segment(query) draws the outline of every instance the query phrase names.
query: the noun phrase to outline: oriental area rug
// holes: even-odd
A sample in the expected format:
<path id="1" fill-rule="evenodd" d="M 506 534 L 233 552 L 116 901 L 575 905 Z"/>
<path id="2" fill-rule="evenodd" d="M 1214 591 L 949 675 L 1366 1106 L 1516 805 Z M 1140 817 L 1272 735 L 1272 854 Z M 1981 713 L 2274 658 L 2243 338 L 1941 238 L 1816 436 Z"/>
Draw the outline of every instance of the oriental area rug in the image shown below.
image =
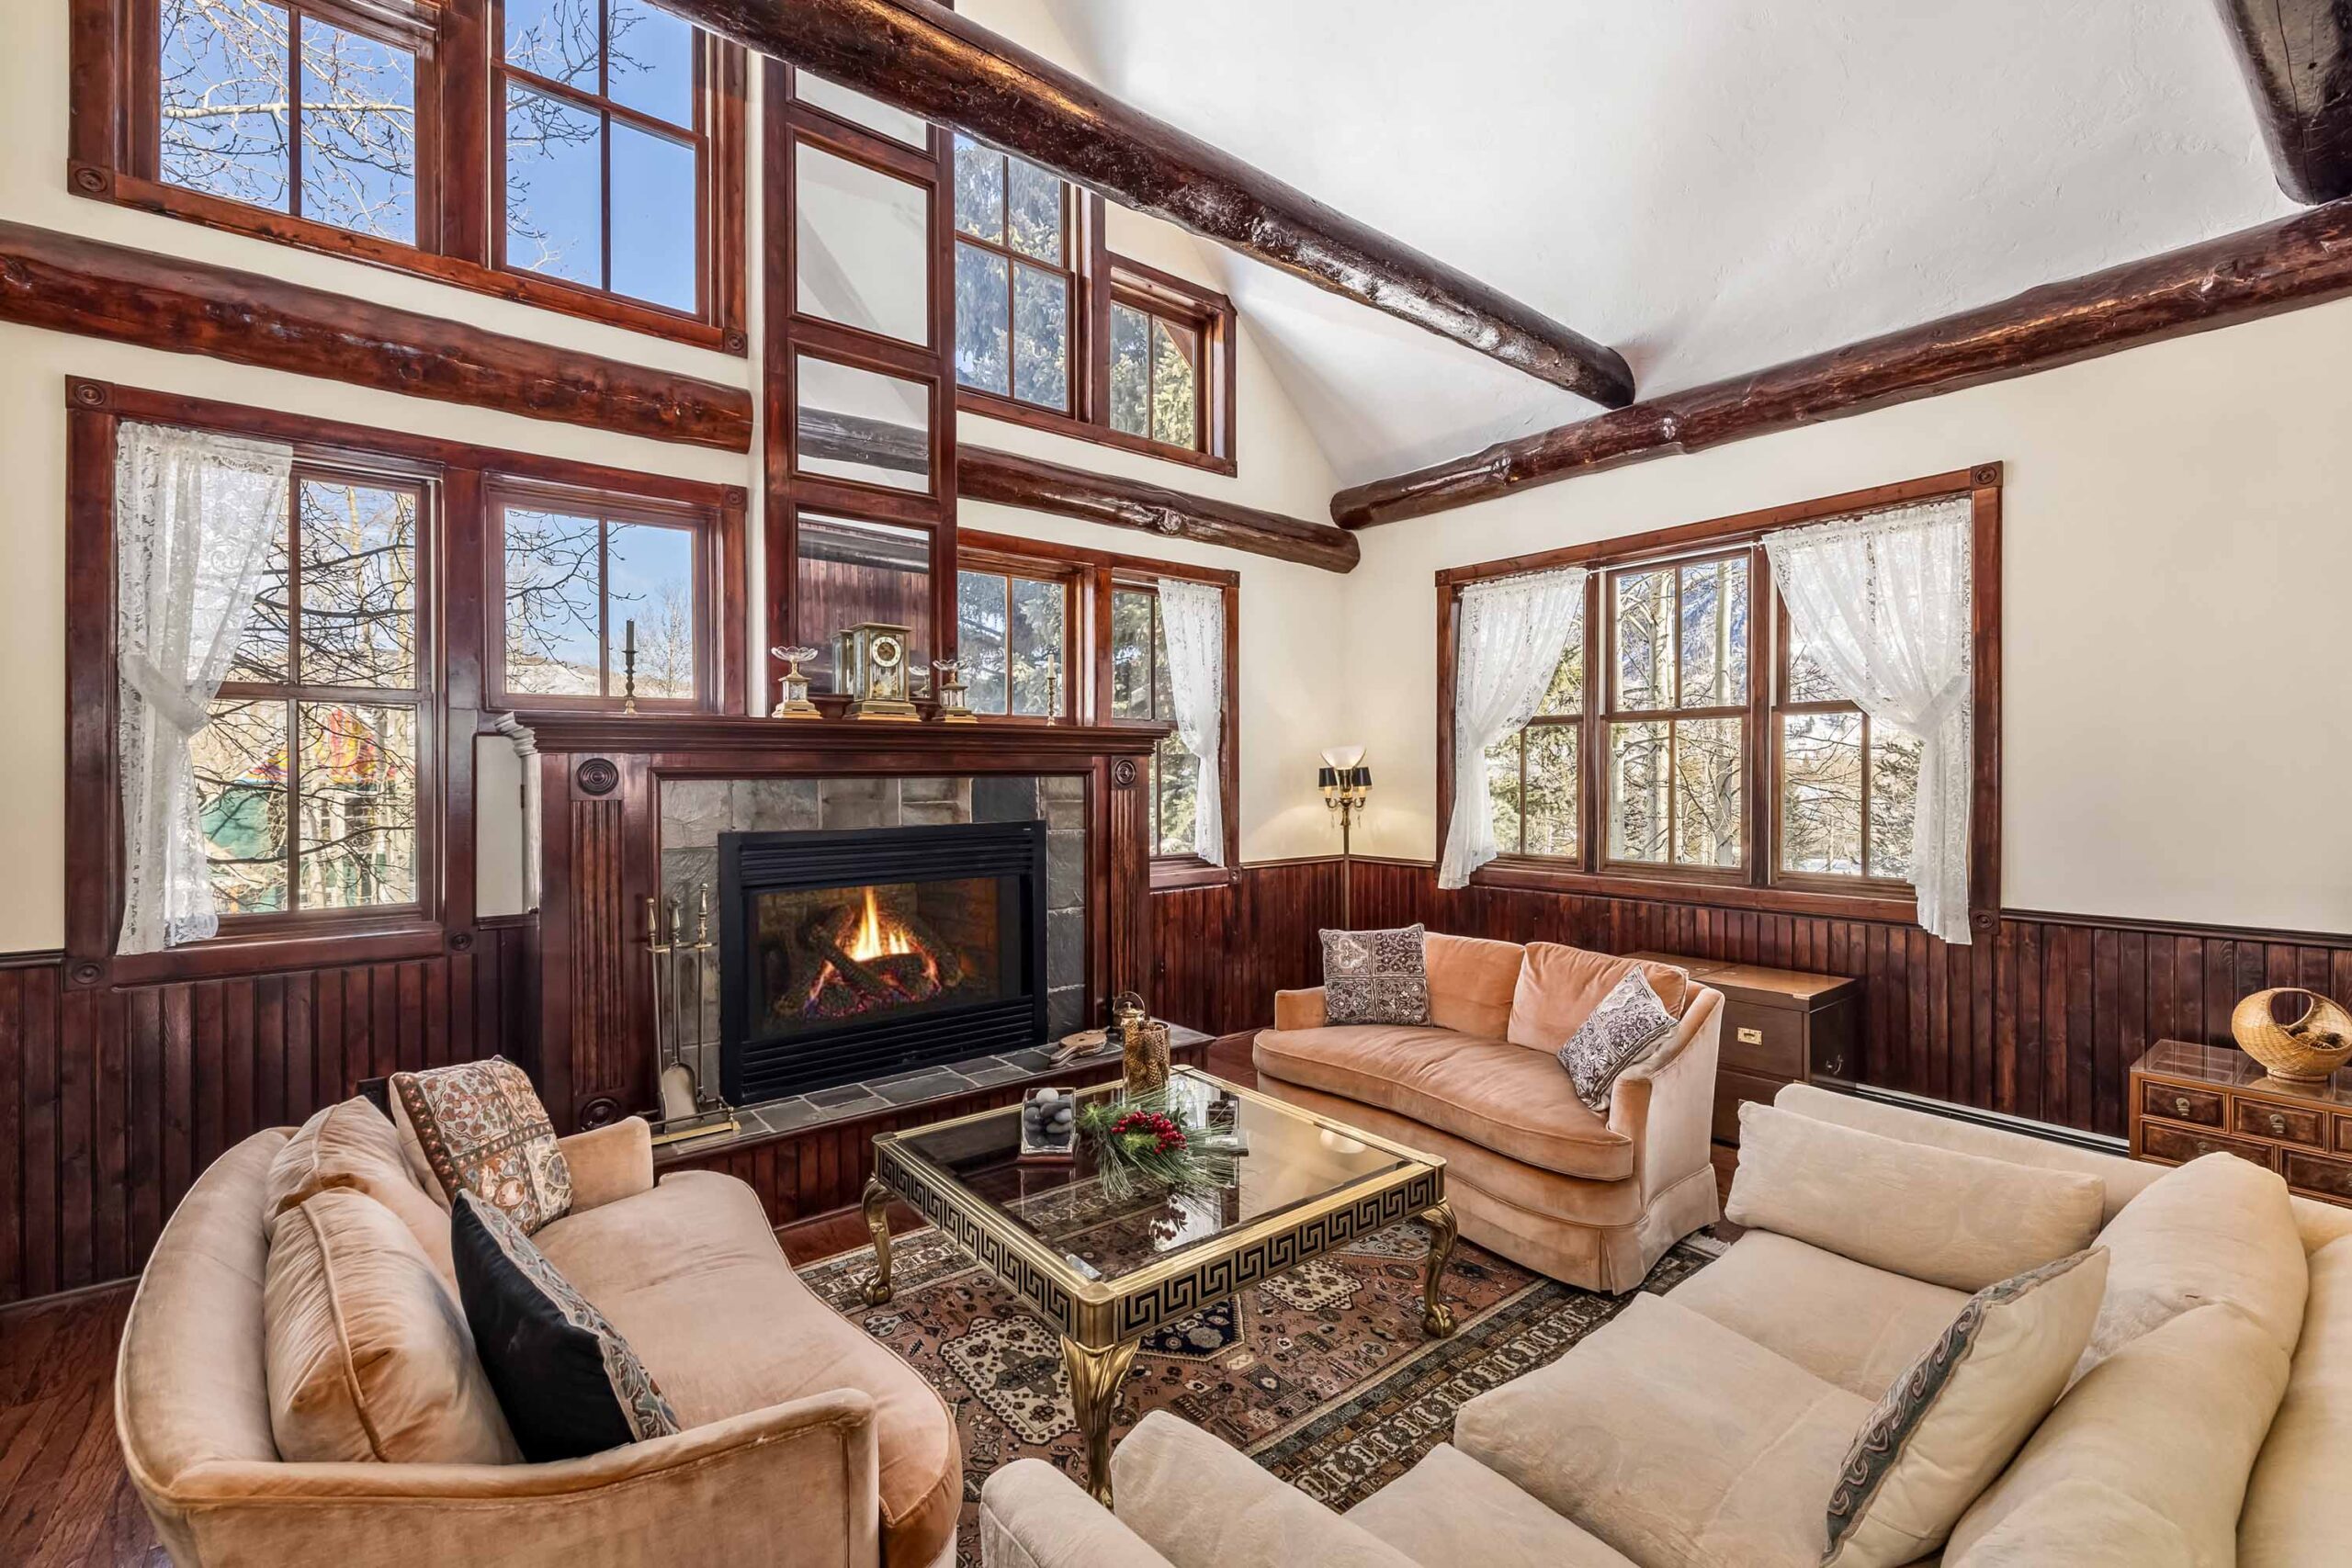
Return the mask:
<path id="1" fill-rule="evenodd" d="M 1153 1410 L 1166 1409 L 1248 1453 L 1274 1475 L 1341 1512 L 1378 1490 L 1451 1437 L 1454 1411 L 1470 1398 L 1555 1360 L 1623 1308 L 1625 1301 L 1551 1281 L 1465 1241 L 1457 1244 L 1445 1280 L 1460 1327 L 1451 1339 L 1429 1339 L 1420 1329 L 1422 1271 L 1430 1239 L 1419 1222 L 1408 1222 L 1241 1293 L 1145 1340 L 1122 1391 L 1115 1434 Z M 828 1303 L 910 1363 L 939 1391 L 956 1419 L 967 1468 L 958 1568 L 978 1568 L 976 1510 L 979 1485 L 992 1470 L 1023 1458 L 1041 1458 L 1081 1477 L 1083 1447 L 1070 1404 L 1057 1336 L 935 1229 L 894 1237 L 894 1299 L 871 1308 L 861 1298 L 874 1261 L 866 1247 L 800 1269 L 800 1277 Z M 1702 1231 L 1670 1250 L 1642 1288 L 1663 1294 L 1719 1255 L 1724 1245 Z"/>

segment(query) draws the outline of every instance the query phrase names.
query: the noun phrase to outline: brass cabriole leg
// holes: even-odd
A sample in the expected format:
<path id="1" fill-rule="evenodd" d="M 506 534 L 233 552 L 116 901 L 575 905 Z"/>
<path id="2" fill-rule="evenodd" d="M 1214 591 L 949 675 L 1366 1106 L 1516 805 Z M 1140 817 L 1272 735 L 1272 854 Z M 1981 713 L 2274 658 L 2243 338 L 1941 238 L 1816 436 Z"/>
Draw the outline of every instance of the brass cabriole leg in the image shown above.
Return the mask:
<path id="1" fill-rule="evenodd" d="M 1442 1277 L 1457 1238 L 1457 1225 L 1449 1204 L 1442 1201 L 1419 1217 L 1432 1232 L 1424 1280 L 1424 1332 L 1434 1337 L 1451 1337 L 1456 1326 L 1453 1310 L 1443 1296 Z"/>
<path id="2" fill-rule="evenodd" d="M 1105 1349 L 1091 1349 L 1064 1336 L 1061 1345 L 1079 1428 L 1085 1441 L 1086 1485 L 1092 1497 L 1105 1507 L 1111 1506 L 1110 1434 L 1121 1385 L 1132 1365 L 1139 1342 L 1130 1340 Z"/>
<path id="3" fill-rule="evenodd" d="M 893 1193 L 876 1178 L 870 1178 L 862 1195 L 863 1213 L 874 1241 L 876 1258 L 875 1277 L 865 1286 L 864 1298 L 869 1305 L 881 1305 L 890 1301 L 893 1293 L 891 1281 L 892 1272 L 891 1242 L 888 1224 L 888 1207 Z"/>

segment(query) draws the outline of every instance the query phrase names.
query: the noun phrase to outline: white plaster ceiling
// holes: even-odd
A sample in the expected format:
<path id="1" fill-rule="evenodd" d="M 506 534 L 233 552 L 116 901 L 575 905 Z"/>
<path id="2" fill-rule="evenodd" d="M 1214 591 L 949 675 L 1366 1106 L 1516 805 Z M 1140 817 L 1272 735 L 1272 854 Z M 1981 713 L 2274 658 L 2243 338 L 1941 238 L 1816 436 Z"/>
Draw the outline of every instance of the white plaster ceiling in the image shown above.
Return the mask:
<path id="1" fill-rule="evenodd" d="M 1652 395 L 1758 367 L 2268 220 L 2285 212 L 2212 0 L 1045 0 L 1091 78 L 1112 92 L 1620 349 Z M 1385 474 L 1591 413 L 1592 404 L 1221 250 L 1228 292 L 1262 331 L 1278 371 L 1344 484 Z"/>

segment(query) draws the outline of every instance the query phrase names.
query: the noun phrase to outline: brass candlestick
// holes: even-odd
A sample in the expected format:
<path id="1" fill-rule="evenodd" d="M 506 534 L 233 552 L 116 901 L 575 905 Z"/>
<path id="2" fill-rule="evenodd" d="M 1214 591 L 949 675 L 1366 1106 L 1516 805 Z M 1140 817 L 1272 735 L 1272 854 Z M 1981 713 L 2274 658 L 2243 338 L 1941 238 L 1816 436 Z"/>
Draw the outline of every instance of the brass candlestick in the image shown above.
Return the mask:
<path id="1" fill-rule="evenodd" d="M 625 622 L 625 639 L 623 652 L 625 673 L 625 698 L 622 712 L 627 715 L 634 715 L 638 713 L 634 694 L 634 675 L 637 654 L 634 619 Z"/>
<path id="2" fill-rule="evenodd" d="M 1061 707 L 1061 675 L 1059 659 L 1049 660 L 1046 675 L 1046 708 L 1045 721 L 1048 726 L 1059 724 Z"/>

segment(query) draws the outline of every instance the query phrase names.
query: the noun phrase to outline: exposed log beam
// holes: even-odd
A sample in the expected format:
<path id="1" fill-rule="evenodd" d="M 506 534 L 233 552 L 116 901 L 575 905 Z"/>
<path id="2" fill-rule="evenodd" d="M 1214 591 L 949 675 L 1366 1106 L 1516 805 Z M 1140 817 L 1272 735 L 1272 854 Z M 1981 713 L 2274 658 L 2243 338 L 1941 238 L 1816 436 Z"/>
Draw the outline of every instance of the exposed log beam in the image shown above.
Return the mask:
<path id="1" fill-rule="evenodd" d="M 2341 0 L 2216 0 L 2253 97 L 2281 189 L 2294 200 L 2314 205 L 2352 196 L 2352 9 Z"/>
<path id="2" fill-rule="evenodd" d="M 753 410 L 749 390 L 560 348 L 243 271 L 149 253 L 0 220 L 0 320 L 169 351 L 187 353 L 612 432 L 741 452 L 750 450 Z"/>
<path id="3" fill-rule="evenodd" d="M 1357 566 L 1361 548 L 1351 535 L 1329 525 L 994 450 L 959 446 L 956 477 L 959 500 L 986 502 L 1035 510 L 1234 548 L 1344 573 Z"/>
<path id="4" fill-rule="evenodd" d="M 1516 490 L 1663 456 L 1694 451 L 2031 373 L 2154 342 L 2229 325 L 2352 294 L 2352 202 L 2339 202 L 2267 225 L 2064 282 L 2042 286 L 2002 302 L 1487 447 L 1477 454 L 1341 491 L 1331 502 L 1334 520 L 1350 529 L 1430 514 L 1501 496 Z"/>
<path id="5" fill-rule="evenodd" d="M 1621 355 L 1474 278 L 1354 220 L 1182 130 L 1110 98 L 1072 74 L 930 0 L 665 0 L 666 8 L 753 49 L 1025 157 L 1123 204 L 1159 217 L 1614 409 L 1633 400 L 1634 378 Z"/>

